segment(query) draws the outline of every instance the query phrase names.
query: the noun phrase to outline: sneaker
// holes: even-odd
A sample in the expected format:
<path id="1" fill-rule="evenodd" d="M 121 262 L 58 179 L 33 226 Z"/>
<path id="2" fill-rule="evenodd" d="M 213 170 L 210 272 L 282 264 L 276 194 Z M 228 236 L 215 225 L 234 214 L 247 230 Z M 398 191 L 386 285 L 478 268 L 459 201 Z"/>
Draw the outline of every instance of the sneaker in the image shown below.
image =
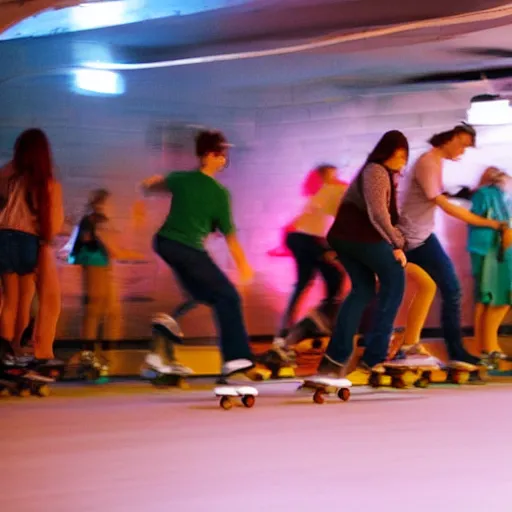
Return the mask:
<path id="1" fill-rule="evenodd" d="M 406 353 L 405 357 L 386 362 L 386 366 L 390 367 L 397 366 L 407 366 L 412 368 L 417 367 L 422 367 L 426 366 L 431 367 L 439 367 L 441 363 L 439 359 L 429 355 L 407 355 Z"/>
<path id="2" fill-rule="evenodd" d="M 424 345 L 420 343 L 417 343 L 413 345 L 404 346 L 403 345 L 401 350 L 407 355 L 405 356 L 431 356 L 431 355 Z"/>
<path id="3" fill-rule="evenodd" d="M 169 364 L 165 364 L 161 356 L 157 354 L 152 353 L 145 356 L 145 362 L 147 366 L 159 373 L 164 374 L 190 375 L 194 373 L 193 370 L 183 365 L 176 361 Z"/>
<path id="4" fill-rule="evenodd" d="M 242 359 L 237 359 L 225 362 L 222 367 L 221 373 L 225 377 L 231 376 L 236 373 L 242 373 L 252 369 L 254 366 L 254 362 L 248 359 Z"/>
<path id="5" fill-rule="evenodd" d="M 328 356 L 325 353 L 318 367 L 317 372 L 317 376 L 324 376 L 328 377 L 339 378 L 342 373 L 344 368 L 343 364 L 339 363 Z"/>
<path id="6" fill-rule="evenodd" d="M 296 352 L 285 345 L 277 344 L 273 343 L 272 347 L 267 353 L 272 359 L 276 359 L 284 366 L 296 366 Z"/>

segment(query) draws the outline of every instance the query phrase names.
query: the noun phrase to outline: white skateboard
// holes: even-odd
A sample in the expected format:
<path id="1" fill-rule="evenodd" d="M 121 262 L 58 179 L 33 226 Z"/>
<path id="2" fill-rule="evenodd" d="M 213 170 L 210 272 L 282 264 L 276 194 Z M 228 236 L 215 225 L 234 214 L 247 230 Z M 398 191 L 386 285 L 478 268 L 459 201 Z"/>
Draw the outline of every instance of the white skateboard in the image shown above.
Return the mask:
<path id="1" fill-rule="evenodd" d="M 258 387 L 260 388 L 266 385 L 293 383 L 299 384 L 295 391 L 313 391 L 313 401 L 318 404 L 324 403 L 325 399 L 325 395 L 332 395 L 336 394 L 340 400 L 345 401 L 349 400 L 352 383 L 347 379 L 336 379 L 332 378 L 315 376 L 307 379 L 289 381 L 283 380 L 274 380 L 261 382 Z M 230 385 L 219 386 L 214 389 L 215 396 L 220 397 L 219 405 L 227 411 L 233 407 L 235 398 L 240 398 L 243 405 L 247 408 L 253 407 L 259 394 L 259 389 L 253 386 L 239 385 L 234 383 Z"/>

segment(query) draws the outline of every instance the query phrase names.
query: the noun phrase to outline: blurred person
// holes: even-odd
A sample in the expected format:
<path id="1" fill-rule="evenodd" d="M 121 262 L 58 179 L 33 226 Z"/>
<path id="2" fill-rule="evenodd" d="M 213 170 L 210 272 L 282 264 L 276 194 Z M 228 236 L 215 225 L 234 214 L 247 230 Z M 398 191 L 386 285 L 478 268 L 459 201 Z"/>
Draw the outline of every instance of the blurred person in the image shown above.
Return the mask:
<path id="1" fill-rule="evenodd" d="M 337 168 L 332 165 L 326 164 L 318 167 L 316 171 L 322 182 L 320 189 L 309 199 L 302 211 L 290 224 L 291 228 L 286 237 L 286 245 L 293 256 L 296 266 L 296 282 L 281 320 L 278 333 L 274 340 L 273 345 L 276 350 L 285 350 L 287 334 L 296 320 L 295 313 L 300 300 L 306 290 L 314 279 L 317 272 L 321 274 L 325 284 L 325 296 L 320 306 L 310 314 L 314 316 L 313 320 L 324 332 L 331 332 L 333 323 L 339 306 L 339 297 L 343 282 L 344 271 L 328 245 L 325 237 L 339 206 L 343 195 L 348 187 L 337 179 Z"/>
<path id="2" fill-rule="evenodd" d="M 121 304 L 113 270 L 113 264 L 114 260 L 137 261 L 143 259 L 143 255 L 135 251 L 124 249 L 120 244 L 118 232 L 113 225 L 111 211 L 111 192 L 105 189 L 96 189 L 90 193 L 86 208 L 86 214 L 80 221 L 73 246 L 68 258 L 69 263 L 82 266 L 82 282 L 84 310 L 82 328 L 82 340 L 87 341 L 98 341 L 100 323 L 103 323 L 103 340 L 112 341 L 119 340 L 121 335 Z"/>
<path id="3" fill-rule="evenodd" d="M 205 240 L 215 226 L 225 237 L 229 250 L 244 284 L 253 278 L 253 271 L 238 240 L 231 210 L 231 200 L 229 191 L 217 181 L 216 176 L 227 166 L 229 145 L 223 133 L 210 131 L 200 131 L 196 138 L 196 154 L 199 160 L 199 167 L 195 170 L 169 173 L 166 177 L 156 176 L 142 181 L 142 189 L 146 194 L 163 193 L 172 195 L 170 211 L 163 225 L 154 238 L 154 250 L 173 271 L 188 297 L 211 306 L 214 312 L 219 332 L 219 343 L 223 358 L 222 375 L 227 376 L 240 372 L 246 372 L 254 367 L 254 357 L 251 351 L 242 311 L 241 299 L 235 287 L 204 249 Z M 162 372 L 188 374 L 192 371 L 175 361 L 166 366 L 156 353 L 147 355 L 146 363 Z M 178 329 L 176 321 L 170 317 L 170 321 Z"/>
<path id="4" fill-rule="evenodd" d="M 501 324 L 510 309 L 512 298 L 512 250 L 509 243 L 510 233 L 506 236 L 490 228 L 482 227 L 468 226 L 468 239 L 467 246 L 470 254 L 472 271 L 475 287 L 475 312 L 474 323 L 475 337 L 479 348 L 484 356 L 490 354 L 501 355 L 498 339 L 498 331 Z M 471 199 L 472 203 L 471 212 L 476 215 L 509 225 L 511 213 L 506 194 L 507 186 L 510 182 L 510 178 L 506 173 L 495 167 L 489 167 L 484 171 L 477 188 L 473 193 Z"/>

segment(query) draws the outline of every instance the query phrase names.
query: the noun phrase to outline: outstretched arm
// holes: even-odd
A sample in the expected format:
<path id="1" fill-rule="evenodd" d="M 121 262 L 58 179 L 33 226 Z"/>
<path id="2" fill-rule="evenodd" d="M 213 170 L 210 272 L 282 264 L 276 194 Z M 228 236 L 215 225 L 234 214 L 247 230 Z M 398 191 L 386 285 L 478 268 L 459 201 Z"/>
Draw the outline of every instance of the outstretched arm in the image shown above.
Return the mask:
<path id="1" fill-rule="evenodd" d="M 489 219 L 476 215 L 465 208 L 454 204 L 444 195 L 439 195 L 432 200 L 447 214 L 464 222 L 473 226 L 491 228 L 497 230 L 501 229 L 503 224 L 498 221 Z"/>
<path id="2" fill-rule="evenodd" d="M 170 191 L 165 177 L 160 175 L 155 175 L 142 181 L 140 185 L 142 191 L 145 195 L 149 195 L 157 193 L 169 193 Z"/>

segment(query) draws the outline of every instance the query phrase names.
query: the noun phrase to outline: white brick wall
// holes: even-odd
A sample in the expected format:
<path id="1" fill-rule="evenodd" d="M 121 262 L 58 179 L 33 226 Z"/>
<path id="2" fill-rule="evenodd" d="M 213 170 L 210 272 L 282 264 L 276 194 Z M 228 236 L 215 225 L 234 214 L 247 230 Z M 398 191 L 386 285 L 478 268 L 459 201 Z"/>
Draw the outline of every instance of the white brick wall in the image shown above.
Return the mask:
<path id="1" fill-rule="evenodd" d="M 51 138 L 60 175 L 64 185 L 67 214 L 80 215 L 88 191 L 98 185 L 112 188 L 117 200 L 116 216 L 129 244 L 146 250 L 150 263 L 146 266 L 120 268 L 118 272 L 129 300 L 125 301 L 125 336 L 130 338 L 148 335 L 148 317 L 156 310 L 170 310 L 182 297 L 166 267 L 154 257 L 151 250 L 151 236 L 167 212 L 168 200 L 154 199 L 146 202 L 146 219 L 137 229 L 130 213 L 137 198 L 136 183 L 149 174 L 171 167 L 178 168 L 188 164 L 190 156 L 178 153 L 162 156 L 146 148 L 146 131 L 151 123 L 163 120 L 198 123 L 223 129 L 236 146 L 232 152 L 231 165 L 220 178 L 232 191 L 235 216 L 241 239 L 258 274 L 255 284 L 243 293 L 250 334 L 268 334 L 273 332 L 294 280 L 294 267 L 291 259 L 268 257 L 267 252 L 279 243 L 281 228 L 296 215 L 304 200 L 301 196 L 301 183 L 308 171 L 320 162 L 328 161 L 340 166 L 342 177 L 351 178 L 382 133 L 391 128 L 402 129 L 410 139 L 413 156 L 426 147 L 426 140 L 433 132 L 449 128 L 463 117 L 468 100 L 477 90 L 429 92 L 345 98 L 337 102 L 322 103 L 314 94 L 300 93 L 291 89 L 258 94 L 233 91 L 216 95 L 209 90 L 207 100 L 237 106 L 208 108 L 198 104 L 169 100 L 173 93 L 166 88 L 160 97 L 156 85 L 149 86 L 154 93 L 108 100 L 67 94 L 63 90 L 34 82 L 33 86 L 4 88 L 0 101 L 0 150 L 3 161 L 8 158 L 14 138 L 25 126 L 38 125 L 47 130 Z M 460 163 L 447 165 L 446 185 L 473 184 L 486 164 L 498 164 L 512 171 L 510 152 L 511 127 L 481 129 L 479 149 L 470 151 Z M 439 234 L 456 233 L 456 241 L 449 245 L 463 284 L 465 301 L 463 323 L 472 324 L 471 311 L 472 286 L 464 243 L 465 228 L 455 220 L 439 226 Z M 64 287 L 64 307 L 58 336 L 78 336 L 79 274 L 75 268 L 64 266 L 61 270 Z M 191 336 L 209 336 L 214 330 L 208 308 L 200 308 L 183 319 L 184 331 Z M 222 241 L 213 240 L 209 245 L 219 263 L 231 274 L 233 268 Z M 321 283 L 317 283 L 305 304 L 304 309 L 317 300 L 322 291 Z M 437 308 L 429 317 L 429 325 L 438 325 Z M 256 109 L 244 107 L 257 101 L 261 106 Z M 140 296 L 150 296 L 153 302 L 141 302 Z"/>

